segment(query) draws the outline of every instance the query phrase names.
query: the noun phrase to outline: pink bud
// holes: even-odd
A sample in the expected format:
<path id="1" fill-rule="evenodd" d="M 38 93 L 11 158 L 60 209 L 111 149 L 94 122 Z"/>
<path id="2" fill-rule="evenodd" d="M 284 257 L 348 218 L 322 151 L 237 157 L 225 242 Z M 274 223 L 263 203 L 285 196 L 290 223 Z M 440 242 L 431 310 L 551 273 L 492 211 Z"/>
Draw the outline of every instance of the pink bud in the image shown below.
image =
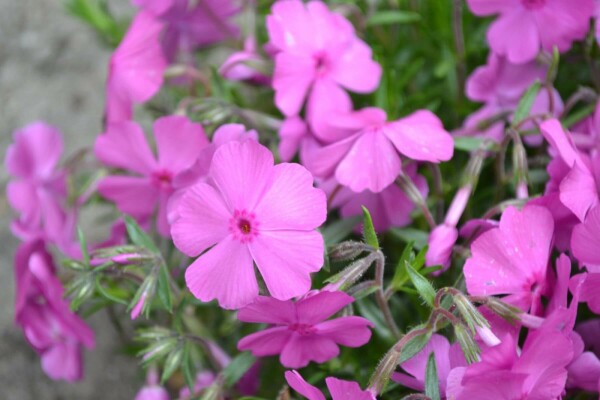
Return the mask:
<path id="1" fill-rule="evenodd" d="M 493 333 L 489 327 L 485 326 L 476 326 L 476 331 L 479 336 L 480 339 L 489 347 L 493 347 L 501 343 L 501 340 Z"/>
<path id="2" fill-rule="evenodd" d="M 143 292 L 139 300 L 133 308 L 130 315 L 132 320 L 135 320 L 141 313 L 146 300 L 147 294 L 146 292 Z"/>
<path id="3" fill-rule="evenodd" d="M 523 326 L 534 329 L 540 328 L 545 319 L 540 317 L 529 314 L 524 313 L 519 315 L 520 319 Z"/>
<path id="4" fill-rule="evenodd" d="M 436 227 L 430 234 L 428 243 L 429 247 L 426 256 L 426 266 L 441 265 L 446 269 L 449 268 L 453 247 L 458 237 L 458 233 L 456 228 L 444 224 Z"/>
<path id="5" fill-rule="evenodd" d="M 126 254 L 119 254 L 112 257 L 111 260 L 116 263 L 121 264 L 129 264 L 131 260 L 141 258 L 141 255 L 136 253 L 128 253 Z"/>
<path id="6" fill-rule="evenodd" d="M 457 191 L 457 192 L 448 210 L 445 220 L 445 224 L 454 227 L 457 225 L 465 209 L 471 194 L 472 190 L 472 186 L 468 184 Z"/>

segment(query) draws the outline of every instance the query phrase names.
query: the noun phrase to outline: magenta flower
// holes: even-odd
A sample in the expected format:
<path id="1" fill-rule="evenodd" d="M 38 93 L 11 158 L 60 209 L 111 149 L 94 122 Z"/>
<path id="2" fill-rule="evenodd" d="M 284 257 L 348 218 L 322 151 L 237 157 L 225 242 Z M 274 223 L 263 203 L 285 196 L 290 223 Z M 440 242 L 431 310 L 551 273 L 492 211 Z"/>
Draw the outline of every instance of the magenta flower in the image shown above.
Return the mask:
<path id="1" fill-rule="evenodd" d="M 379 193 L 374 193 L 367 190 L 360 193 L 356 193 L 345 187 L 338 188 L 334 178 L 319 185 L 328 194 L 331 209 L 339 209 L 343 218 L 362 216 L 362 205 L 370 211 L 374 227 L 377 232 L 384 232 L 393 227 L 403 227 L 412 223 L 411 214 L 416 206 L 397 185 L 392 184 Z M 416 164 L 407 165 L 405 173 L 412 179 L 423 197 L 427 197 L 429 188 L 426 179 L 417 172 Z"/>
<path id="2" fill-rule="evenodd" d="M 244 81 L 258 85 L 270 85 L 270 77 L 265 75 L 254 68 L 252 63 L 265 63 L 257 51 L 254 37 L 248 37 L 244 42 L 244 49 L 231 54 L 224 62 L 219 69 L 219 73 L 226 79 L 236 81 Z"/>
<path id="3" fill-rule="evenodd" d="M 154 124 L 154 134 L 158 155 L 156 160 L 138 123 L 126 121 L 110 124 L 106 132 L 97 138 L 94 150 L 96 157 L 106 165 L 127 170 L 138 175 L 114 175 L 104 178 L 100 183 L 98 189 L 102 196 L 116 203 L 119 210 L 140 219 L 150 217 L 158 206 L 157 228 L 162 235 L 169 236 L 169 224 L 167 220 L 167 207 L 169 198 L 174 191 L 172 179 L 195 163 L 200 153 L 209 143 L 200 124 L 193 123 L 183 116 L 168 116 L 157 119 Z"/>
<path id="4" fill-rule="evenodd" d="M 285 116 L 297 116 L 307 96 L 314 97 L 317 91 L 319 99 L 311 99 L 319 103 L 329 102 L 331 96 L 338 96 L 337 92 L 342 91 L 341 87 L 359 93 L 367 93 L 375 90 L 380 80 L 381 68 L 372 58 L 371 50 L 363 41 L 356 37 L 353 27 L 344 17 L 328 10 L 327 6 L 319 1 L 311 1 L 306 4 L 299 0 L 275 2 L 272 8 L 272 12 L 267 18 L 267 27 L 271 45 L 278 51 L 275 57 L 275 68 L 273 78 L 273 86 L 275 90 L 275 103 Z"/>
<path id="5" fill-rule="evenodd" d="M 7 199 L 12 208 L 19 212 L 19 217 L 11 226 L 13 233 L 24 240 L 40 237 L 53 242 L 63 249 L 71 241 L 73 230 L 73 216 L 65 209 L 67 193 L 66 184 L 66 172 L 58 168 L 58 163 L 63 151 L 63 144 L 61 134 L 57 128 L 41 122 L 37 122 L 27 125 L 14 133 L 14 142 L 6 149 L 5 166 L 12 178 L 7 187 Z"/>
<path id="6" fill-rule="evenodd" d="M 512 63 L 522 63 L 533 60 L 541 49 L 551 52 L 555 46 L 562 52 L 569 50 L 573 41 L 584 39 L 589 27 L 589 22 L 593 12 L 593 0 L 576 0 L 575 2 L 564 0 L 503 0 L 499 1 L 483 0 L 466 0 L 469 7 L 474 14 L 481 16 L 499 14 L 498 18 L 492 23 L 487 33 L 487 38 L 491 48 L 497 54 L 506 56 Z"/>
<path id="7" fill-rule="evenodd" d="M 311 360 L 321 364 L 339 355 L 339 345 L 350 347 L 360 347 L 369 341 L 373 324 L 363 317 L 349 316 L 326 320 L 355 300 L 343 292 L 320 291 L 315 294 L 311 293 L 295 302 L 291 301 L 281 301 L 268 297 L 260 296 L 251 304 L 241 309 L 238 314 L 238 319 L 244 322 L 273 324 L 273 327 L 252 334 L 242 338 L 238 344 L 238 350 L 251 350 L 254 356 L 267 356 L 280 354 L 280 361 L 283 366 L 289 368 L 304 368 Z"/>
<path id="8" fill-rule="evenodd" d="M 46 250 L 41 239 L 31 242 L 25 243 L 20 246 L 15 256 L 16 295 L 15 306 L 15 321 L 22 329 L 31 346 L 40 354 L 42 368 L 49 377 L 55 380 L 77 381 L 83 377 L 82 346 L 93 348 L 95 344 L 93 331 L 76 315 L 71 312 L 69 305 L 63 298 L 64 292 L 62 285 L 55 275 L 55 269 L 51 255 Z"/>
<path id="9" fill-rule="evenodd" d="M 584 221 L 586 215 L 590 209 L 600 202 L 600 156 L 596 154 L 589 158 L 575 147 L 572 136 L 564 130 L 558 120 L 552 119 L 543 122 L 540 127 L 541 132 L 550 145 L 557 157 L 548 165 L 548 171 L 551 178 L 547 185 L 546 193 L 558 192 L 561 203 L 571 211 L 580 221 Z"/>
<path id="10" fill-rule="evenodd" d="M 600 272 L 600 206 L 595 206 L 587 215 L 585 221 L 574 228 L 571 240 L 571 247 L 573 254 L 582 264 L 586 266 L 589 271 L 596 272 Z"/>
<path id="11" fill-rule="evenodd" d="M 141 388 L 136 395 L 134 400 L 169 400 L 170 398 L 167 390 L 162 386 L 159 383 L 158 375 L 156 370 L 151 368 L 147 375 L 146 381 L 146 385 Z"/>
<path id="12" fill-rule="evenodd" d="M 425 387 L 425 376 L 428 359 L 431 353 L 434 354 L 440 389 L 440 394 L 445 394 L 446 390 L 446 381 L 452 369 L 460 367 L 465 367 L 467 364 L 461 349 L 458 343 L 450 344 L 444 336 L 438 334 L 434 334 L 425 347 L 414 356 L 400 365 L 401 368 L 408 373 L 396 372 L 392 375 L 392 379 L 402 385 L 418 391 L 423 391 Z"/>
<path id="13" fill-rule="evenodd" d="M 434 114 L 426 110 L 420 110 L 408 116 L 393 122 L 386 122 L 387 116 L 383 110 L 376 108 L 367 108 L 352 113 L 332 115 L 329 132 L 346 131 L 345 138 L 322 147 L 318 144 L 304 155 L 303 160 L 308 169 L 317 176 L 325 179 L 333 175 L 339 183 L 348 187 L 355 192 L 361 192 L 368 189 L 372 192 L 380 192 L 395 181 L 401 170 L 401 159 L 399 153 L 414 160 L 438 163 L 453 158 L 454 143 L 449 133 L 445 131 L 441 122 Z"/>
<path id="14" fill-rule="evenodd" d="M 179 218 L 173 223 L 171 231 L 175 244 L 183 253 L 193 257 L 202 254 L 186 271 L 186 282 L 191 292 L 202 301 L 217 299 L 221 307 L 235 309 L 250 304 L 258 295 L 258 286 L 254 271 L 253 260 L 261 274 L 271 295 L 281 301 L 307 293 L 311 284 L 310 273 L 318 271 L 323 263 L 324 244 L 321 236 L 315 229 L 323 223 L 326 217 L 326 202 L 324 193 L 312 186 L 313 178 L 301 165 L 285 163 L 275 166 L 271 152 L 253 140 L 233 141 L 218 148 L 213 157 L 209 173 L 210 184 L 200 182 L 185 192 L 181 200 L 178 211 Z"/>
<path id="15" fill-rule="evenodd" d="M 484 233 L 475 240 L 471 246 L 472 256 L 465 262 L 464 273 L 468 292 L 473 295 L 492 295 L 507 294 L 504 300 L 527 311 L 531 308 L 533 315 L 541 312 L 541 296 L 548 290 L 546 276 L 553 237 L 554 223 L 552 216 L 547 209 L 537 206 L 526 206 L 521 212 L 512 206 L 503 212 L 498 228 L 494 228 Z"/>
<path id="16" fill-rule="evenodd" d="M 152 14 L 142 11 L 137 14 L 122 41 L 111 57 L 109 65 L 106 93 L 106 113 L 105 118 L 108 123 L 132 119 L 133 105 L 142 103 L 148 100 L 156 94 L 162 85 L 164 72 L 167 64 L 159 39 L 163 26 Z"/>
<path id="17" fill-rule="evenodd" d="M 376 400 L 376 395 L 371 389 L 363 390 L 360 388 L 359 384 L 353 381 L 348 381 L 342 380 L 332 377 L 328 377 L 325 381 L 333 400 Z M 285 371 L 285 378 L 290 387 L 309 400 L 325 400 L 325 397 L 319 389 L 309 384 L 297 371 Z"/>

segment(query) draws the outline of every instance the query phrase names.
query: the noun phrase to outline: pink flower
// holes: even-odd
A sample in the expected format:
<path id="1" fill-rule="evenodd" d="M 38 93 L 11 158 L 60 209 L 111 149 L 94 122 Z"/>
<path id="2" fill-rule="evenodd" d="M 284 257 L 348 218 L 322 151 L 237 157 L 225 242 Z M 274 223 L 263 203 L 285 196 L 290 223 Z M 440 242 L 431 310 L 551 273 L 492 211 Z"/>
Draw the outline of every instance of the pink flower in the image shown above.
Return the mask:
<path id="1" fill-rule="evenodd" d="M 66 182 L 66 172 L 58 168 L 58 163 L 63 151 L 63 144 L 61 135 L 57 128 L 41 122 L 37 122 L 28 125 L 14 133 L 14 142 L 7 148 L 5 162 L 5 166 L 12 178 L 7 187 L 7 199 L 9 203 L 19 214 L 19 218 L 11 226 L 13 233 L 24 240 L 41 237 L 56 244 L 63 249 L 72 240 L 74 215 L 65 209 L 67 195 Z"/>
<path id="2" fill-rule="evenodd" d="M 62 285 L 55 275 L 55 269 L 51 255 L 46 250 L 42 241 L 37 240 L 32 242 L 24 243 L 19 247 L 15 256 L 16 295 L 15 306 L 16 323 L 23 329 L 25 336 L 31 345 L 41 356 L 42 369 L 51 378 L 55 380 L 77 381 L 83 377 L 82 346 L 93 348 L 95 344 L 93 331 L 76 315 L 71 312 L 69 305 L 63 298 L 64 292 Z"/>
<path id="3" fill-rule="evenodd" d="M 147 375 L 146 381 L 146 385 L 139 390 L 134 400 L 169 400 L 170 397 L 167 391 L 163 386 L 159 385 L 158 375 L 155 369 L 150 369 Z"/>
<path id="4" fill-rule="evenodd" d="M 244 42 L 244 47 L 242 51 L 238 51 L 230 55 L 221 66 L 219 69 L 219 73 L 225 78 L 234 81 L 247 81 L 247 82 L 259 85 L 270 85 L 270 78 L 253 68 L 253 65 L 264 62 L 260 55 L 257 52 L 255 39 L 249 36 Z"/>
<path id="5" fill-rule="evenodd" d="M 472 295 L 490 295 L 507 294 L 504 300 L 527 311 L 531 308 L 533 315 L 541 311 L 541 295 L 547 291 L 546 276 L 554 229 L 553 217 L 547 209 L 537 206 L 526 206 L 521 212 L 512 206 L 502 213 L 499 226 L 484 233 L 473 242 L 471 249 L 473 255 L 465 262 L 464 273 L 468 292 Z"/>
<path id="6" fill-rule="evenodd" d="M 201 394 L 203 390 L 211 386 L 214 382 L 216 377 L 214 373 L 210 371 L 202 371 L 196 375 L 196 380 L 192 391 L 190 391 L 190 388 L 186 386 L 180 390 L 179 397 L 182 399 L 193 399 L 193 396 L 197 396 Z"/>
<path id="7" fill-rule="evenodd" d="M 416 206 L 397 185 L 392 184 L 379 193 L 374 193 L 367 190 L 360 193 L 355 193 L 346 187 L 336 188 L 338 184 L 334 178 L 320 185 L 329 195 L 332 209 L 340 208 L 340 215 L 344 218 L 362 216 L 362 205 L 370 211 L 374 227 L 377 232 L 384 232 L 393 227 L 403 227 L 412 223 L 411 214 Z M 407 165 L 405 172 L 414 182 L 423 197 L 427 197 L 428 187 L 426 179 L 417 172 L 416 164 Z"/>
<path id="8" fill-rule="evenodd" d="M 375 393 L 368 389 L 363 391 L 357 382 L 341 380 L 333 377 L 329 377 L 325 380 L 333 400 L 376 400 Z M 319 389 L 307 383 L 297 371 L 285 371 L 285 378 L 290 387 L 309 400 L 325 400 L 325 397 Z"/>
<path id="9" fill-rule="evenodd" d="M 589 211 L 584 222 L 576 226 L 573 230 L 571 241 L 571 247 L 573 254 L 582 264 L 586 266 L 589 271 L 596 272 L 600 272 L 600 206 L 597 206 Z"/>
<path id="10" fill-rule="evenodd" d="M 448 160 L 453 156 L 454 143 L 449 133 L 445 131 L 441 122 L 434 114 L 426 110 L 420 110 L 408 116 L 393 122 L 386 122 L 387 116 L 383 110 L 376 108 L 367 108 L 352 113 L 332 115 L 328 131 L 324 134 L 344 137 L 322 147 L 314 141 L 313 149 L 308 150 L 303 158 L 304 165 L 317 176 L 325 179 L 333 175 L 339 183 L 348 187 L 355 192 L 361 192 L 368 189 L 372 192 L 380 192 L 395 181 L 401 170 L 401 159 L 399 153 L 414 160 L 437 163 Z"/>
<path id="11" fill-rule="evenodd" d="M 184 59 L 194 58 L 189 55 L 196 49 L 230 38 L 236 38 L 239 34 L 239 28 L 229 19 L 240 11 L 240 7 L 232 0 L 204 0 L 200 1 L 188 0 L 170 0 L 172 5 L 166 11 L 161 14 L 159 19 L 165 23 L 165 31 L 162 40 L 164 50 L 168 60 L 175 61 L 180 53 Z"/>
<path id="12" fill-rule="evenodd" d="M 487 38 L 491 48 L 497 54 L 506 56 L 512 63 L 523 63 L 534 59 L 541 49 L 551 52 L 555 45 L 562 53 L 570 49 L 573 41 L 583 39 L 588 31 L 590 18 L 593 12 L 593 0 L 578 0 L 574 3 L 568 0 L 509 0 L 501 1 L 479 0 L 466 0 L 469 7 L 474 14 L 481 16 L 499 14 L 498 18 L 492 23 L 487 33 Z"/>
<path id="13" fill-rule="evenodd" d="M 142 103 L 148 100 L 156 94 L 162 85 L 164 72 L 167 64 L 159 39 L 163 26 L 153 15 L 147 12 L 141 11 L 135 17 L 124 38 L 111 57 L 109 65 L 106 93 L 106 113 L 105 118 L 108 123 L 132 119 L 133 105 Z"/>
<path id="14" fill-rule="evenodd" d="M 280 354 L 280 361 L 283 366 L 289 368 L 304 368 L 311 360 L 321 364 L 339 355 L 339 345 L 350 347 L 359 347 L 367 343 L 372 335 L 368 328 L 374 325 L 365 318 L 354 316 L 342 317 L 324 321 L 354 301 L 352 297 L 342 292 L 321 291 L 315 294 L 310 294 L 296 301 L 280 301 L 272 298 L 260 296 L 255 302 L 241 309 L 238 314 L 238 319 L 244 322 L 273 324 L 275 326 L 242 338 L 238 344 L 238 350 L 251 350 L 254 356 L 266 356 Z"/>
<path id="15" fill-rule="evenodd" d="M 158 204 L 158 213 L 157 228 L 162 235 L 169 236 L 169 225 L 167 219 L 167 206 L 169 198 L 173 192 L 173 180 L 175 176 L 195 163 L 199 154 L 209 143 L 200 124 L 193 123 L 183 116 L 168 116 L 157 119 L 154 125 L 154 133 L 158 154 L 158 160 L 154 157 L 139 125 L 134 122 L 125 121 L 108 125 L 107 132 L 97 138 L 94 150 L 97 158 L 108 166 L 124 169 L 133 172 L 137 176 L 121 175 L 114 175 L 106 177 L 100 182 L 98 190 L 102 196 L 116 203 L 119 210 L 140 219 L 151 216 Z"/>
<path id="16" fill-rule="evenodd" d="M 600 179 L 600 155 L 594 155 L 590 158 L 575 147 L 572 136 L 564 130 L 558 120 L 552 119 L 543 122 L 540 127 L 541 132 L 550 145 L 556 157 L 548 166 L 548 171 L 551 178 L 546 189 L 546 193 L 558 192 L 561 203 L 577 216 L 580 221 L 584 221 L 586 215 L 590 209 L 599 203 Z"/>
<path id="17" fill-rule="evenodd" d="M 267 27 L 271 44 L 278 52 L 275 57 L 275 69 L 273 79 L 273 86 L 275 90 L 275 103 L 285 116 L 297 116 L 307 95 L 320 97 L 312 101 L 328 102 L 331 96 L 338 96 L 337 92 L 342 91 L 341 87 L 359 93 L 367 93 L 375 90 L 380 80 L 381 68 L 372 58 L 371 49 L 361 40 L 356 37 L 353 27 L 344 17 L 328 10 L 326 5 L 319 1 L 311 1 L 306 4 L 299 0 L 277 1 L 272 8 L 272 12 L 267 18 Z"/>
<path id="18" fill-rule="evenodd" d="M 200 182 L 183 194 L 178 210 L 179 218 L 173 223 L 171 231 L 176 246 L 188 256 L 201 256 L 186 270 L 186 282 L 191 292 L 202 301 L 216 299 L 223 308 L 234 309 L 249 305 L 258 295 L 258 284 L 254 273 L 253 260 L 261 274 L 271 295 L 281 301 L 307 293 L 311 284 L 310 273 L 318 271 L 323 263 L 324 244 L 321 235 L 315 230 L 326 219 L 326 202 L 324 193 L 312 186 L 313 178 L 301 165 L 286 163 L 274 166 L 273 156 L 266 148 L 251 139 L 241 142 L 233 141 L 218 148 L 213 157 L 209 173 L 210 184 Z"/>
<path id="19" fill-rule="evenodd" d="M 465 367 L 467 363 L 458 342 L 450 345 L 447 339 L 443 336 L 438 334 L 434 334 L 425 347 L 414 356 L 400 365 L 401 368 L 408 373 L 396 372 L 392 375 L 392 379 L 402 385 L 418 391 L 423 391 L 425 387 L 425 376 L 428 359 L 431 353 L 434 354 L 441 394 L 445 394 L 446 390 L 446 381 L 452 369 L 460 367 Z"/>

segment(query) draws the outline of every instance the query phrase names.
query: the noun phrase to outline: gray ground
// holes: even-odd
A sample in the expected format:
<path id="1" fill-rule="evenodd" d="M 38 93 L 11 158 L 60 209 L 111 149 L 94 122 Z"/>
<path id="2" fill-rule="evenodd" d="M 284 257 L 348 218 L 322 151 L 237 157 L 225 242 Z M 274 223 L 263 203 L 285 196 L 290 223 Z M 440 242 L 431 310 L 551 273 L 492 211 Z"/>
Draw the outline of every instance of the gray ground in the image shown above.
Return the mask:
<path id="1" fill-rule="evenodd" d="M 65 14 L 62 8 L 62 0 L 0 0 L 0 152 L 3 156 L 13 130 L 33 120 L 44 120 L 61 128 L 65 135 L 68 154 L 92 142 L 94 135 L 99 132 L 103 101 L 103 86 L 109 52 L 101 46 L 87 27 Z M 17 329 L 13 327 L 13 284 L 12 257 L 17 244 L 8 231 L 10 211 L 2 194 L 0 198 L 0 400 L 91 399 L 132 399 L 141 382 L 136 363 L 119 354 L 117 338 L 105 315 L 96 315 L 90 322 L 97 334 L 97 349 L 86 353 L 86 376 L 84 381 L 73 385 L 49 380 L 42 372 L 37 357 L 28 346 Z M 129 8 L 127 0 L 114 0 L 110 2 L 126 13 Z M 6 181 L 6 172 L 0 168 L 2 182 Z"/>

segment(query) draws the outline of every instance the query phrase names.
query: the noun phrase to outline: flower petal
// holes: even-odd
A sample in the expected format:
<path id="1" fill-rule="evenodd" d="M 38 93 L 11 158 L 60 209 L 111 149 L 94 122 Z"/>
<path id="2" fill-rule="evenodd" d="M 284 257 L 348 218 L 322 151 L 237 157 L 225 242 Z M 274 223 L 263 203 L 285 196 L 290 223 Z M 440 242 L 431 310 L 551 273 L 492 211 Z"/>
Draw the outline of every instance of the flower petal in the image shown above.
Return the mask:
<path id="1" fill-rule="evenodd" d="M 540 49 L 540 41 L 538 29 L 534 19 L 532 13 L 515 10 L 502 15 L 491 24 L 487 34 L 487 39 L 492 50 L 497 54 L 506 56 L 511 63 L 519 64 L 533 60 L 536 56 Z"/>
<path id="2" fill-rule="evenodd" d="M 158 192 L 151 184 L 148 179 L 140 177 L 124 176 L 109 176 L 102 179 L 98 186 L 99 193 L 104 197 L 114 202 L 120 211 L 136 217 L 145 217 L 152 214 L 158 201 Z"/>
<path id="3" fill-rule="evenodd" d="M 579 225 L 574 228 L 571 240 L 571 245 L 574 256 L 581 262 L 585 264 L 600 265 L 600 206 L 597 206 L 589 212 L 584 223 Z"/>
<path id="4" fill-rule="evenodd" d="M 375 192 L 380 192 L 393 182 L 398 175 L 401 169 L 400 157 L 392 144 L 381 131 L 369 130 L 362 133 L 354 144 L 349 152 L 338 165 L 335 175 L 336 179 L 342 184 L 348 187 L 355 192 L 359 193 L 366 189 Z"/>
<path id="5" fill-rule="evenodd" d="M 288 385 L 303 396 L 309 400 L 325 400 L 325 396 L 315 387 L 307 383 L 298 372 L 294 370 L 295 371 L 285 371 L 285 377 Z"/>
<path id="6" fill-rule="evenodd" d="M 211 246 L 225 238 L 229 232 L 228 227 L 231 214 L 227 209 L 220 194 L 211 186 L 205 183 L 199 183 L 187 190 L 179 202 L 176 212 L 178 218 L 172 223 L 171 234 L 176 247 L 188 256 L 196 256 Z"/>
<path id="7" fill-rule="evenodd" d="M 445 130 L 439 118 L 429 111 L 425 110 L 419 110 L 408 116 L 384 126 L 383 131 L 387 137 L 394 145 L 399 152 L 408 157 L 415 160 L 437 163 L 441 161 L 447 161 L 452 158 L 454 149 L 454 143 L 452 138 L 449 133 Z"/>
<path id="8" fill-rule="evenodd" d="M 232 141 L 219 147 L 214 154 L 209 173 L 221 193 L 226 204 L 231 211 L 238 209 L 249 211 L 253 211 L 255 207 L 270 184 L 272 179 L 274 162 L 272 153 L 267 148 L 252 140 L 247 140 L 242 142 Z"/>
<path id="9" fill-rule="evenodd" d="M 327 386 L 332 396 L 332 400 L 344 400 L 348 399 L 357 400 L 375 400 L 375 395 L 368 390 L 362 390 L 357 382 L 341 380 L 333 377 L 327 377 L 326 382 Z"/>
<path id="10" fill-rule="evenodd" d="M 298 164 L 283 163 L 274 167 L 273 184 L 263 196 L 255 210 L 257 218 L 260 222 L 260 230 L 312 230 L 323 224 L 326 218 L 326 196 L 322 190 L 313 187 L 313 176 L 302 166 Z"/>
<path id="11" fill-rule="evenodd" d="M 306 98 L 310 87 L 313 82 L 315 74 L 315 61 L 310 57 L 283 52 L 278 54 L 275 59 L 275 67 L 273 75 L 273 87 L 275 91 L 275 104 L 284 115 L 289 117 L 298 115 Z"/>
<path id="12" fill-rule="evenodd" d="M 202 149 L 209 145 L 208 139 L 201 124 L 192 122 L 187 118 L 183 116 L 174 115 L 160 118 L 155 121 L 154 126 L 154 135 L 156 140 L 158 155 L 159 165 L 175 174 L 193 165 L 196 161 Z"/>
<path id="13" fill-rule="evenodd" d="M 326 321 L 316 325 L 319 335 L 326 336 L 336 342 L 337 344 L 349 347 L 359 347 L 368 343 L 371 337 L 371 331 L 368 327 L 374 327 L 374 324 L 364 318 L 356 316 L 349 316 Z"/>
<path id="14" fill-rule="evenodd" d="M 281 353 L 280 360 L 281 364 L 287 368 L 301 368 L 307 366 L 311 360 L 318 363 L 323 363 L 338 356 L 339 352 L 339 348 L 335 342 L 329 338 L 316 335 L 302 335 L 294 333 L 286 345 Z"/>
<path id="15" fill-rule="evenodd" d="M 254 356 L 260 357 L 275 355 L 281 353 L 283 349 L 290 339 L 293 332 L 289 330 L 287 326 L 279 326 L 277 327 L 269 328 L 246 336 L 239 341 L 237 346 L 238 350 L 243 351 L 250 350 Z"/>
<path id="16" fill-rule="evenodd" d="M 324 290 L 301 299 L 297 301 L 296 305 L 298 322 L 304 324 L 313 325 L 322 322 L 348 305 L 354 302 L 354 298 L 343 292 L 339 291 L 326 291 Z"/>
<path id="17" fill-rule="evenodd" d="M 204 302 L 216 299 L 221 307 L 227 309 L 237 309 L 245 306 L 254 301 L 258 294 L 258 286 L 251 257 L 247 247 L 235 241 L 232 237 L 228 236 L 201 256 L 188 267 L 185 274 L 186 284 L 194 296 Z"/>
<path id="18" fill-rule="evenodd" d="M 141 127 L 137 123 L 129 121 L 123 121 L 114 123 L 108 125 L 106 132 L 97 138 L 94 148 L 94 152 L 96 156 L 100 161 L 109 166 L 129 170 L 144 175 L 148 175 L 156 166 L 156 162 Z"/>
<path id="19" fill-rule="evenodd" d="M 271 297 L 259 296 L 254 302 L 243 308 L 238 311 L 237 319 L 244 322 L 255 323 L 279 324 L 281 325 L 296 323 L 296 307 L 292 301 L 283 301 L 275 299 Z"/>
<path id="20" fill-rule="evenodd" d="M 324 243 L 321 234 L 315 231 L 306 232 L 290 231 L 265 231 L 260 233 L 249 245 L 250 251 L 272 297 L 281 300 L 285 300 L 305 294 L 310 289 L 311 283 L 310 273 L 318 271 L 323 266 Z"/>

